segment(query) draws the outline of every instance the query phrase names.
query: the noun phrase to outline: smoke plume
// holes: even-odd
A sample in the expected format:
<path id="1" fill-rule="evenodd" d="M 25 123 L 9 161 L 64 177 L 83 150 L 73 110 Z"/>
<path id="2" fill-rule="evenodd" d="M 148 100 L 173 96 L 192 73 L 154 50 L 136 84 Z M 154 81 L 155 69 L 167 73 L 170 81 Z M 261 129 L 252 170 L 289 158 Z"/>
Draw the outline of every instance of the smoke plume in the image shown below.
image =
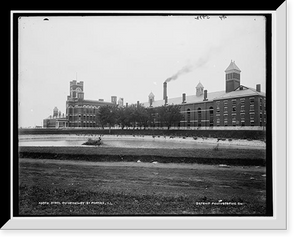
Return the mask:
<path id="1" fill-rule="evenodd" d="M 190 64 L 183 67 L 173 75 L 165 80 L 165 82 L 169 82 L 173 80 L 175 80 L 180 76 L 187 73 L 194 71 L 196 69 L 201 67 L 207 63 L 213 53 L 217 52 L 220 48 L 215 46 L 207 49 L 206 53 L 193 64 Z"/>

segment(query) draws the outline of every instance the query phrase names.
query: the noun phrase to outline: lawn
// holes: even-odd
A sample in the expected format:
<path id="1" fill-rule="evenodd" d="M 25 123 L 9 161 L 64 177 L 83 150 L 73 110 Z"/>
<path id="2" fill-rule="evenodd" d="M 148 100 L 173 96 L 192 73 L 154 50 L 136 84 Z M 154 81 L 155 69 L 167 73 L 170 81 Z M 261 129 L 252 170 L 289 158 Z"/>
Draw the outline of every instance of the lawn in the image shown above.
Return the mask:
<path id="1" fill-rule="evenodd" d="M 129 162 L 122 161 L 118 162 L 94 162 L 90 161 L 20 158 L 19 163 L 19 210 L 20 215 L 132 215 L 234 215 L 264 215 L 266 211 L 266 166 L 232 166 L 184 163 L 184 164 L 173 163 Z"/>
<path id="2" fill-rule="evenodd" d="M 119 161 L 127 162 L 140 160 L 146 162 L 150 162 L 157 161 L 161 163 L 186 163 L 209 164 L 249 165 L 257 165 L 261 166 L 266 165 L 266 149 L 243 149 L 223 148 L 201 149 L 171 149 L 149 148 L 128 148 L 106 147 L 94 147 L 19 147 L 19 154 L 20 158 L 52 159 L 69 160 L 80 160 L 101 162 L 112 161 L 110 162 Z"/>

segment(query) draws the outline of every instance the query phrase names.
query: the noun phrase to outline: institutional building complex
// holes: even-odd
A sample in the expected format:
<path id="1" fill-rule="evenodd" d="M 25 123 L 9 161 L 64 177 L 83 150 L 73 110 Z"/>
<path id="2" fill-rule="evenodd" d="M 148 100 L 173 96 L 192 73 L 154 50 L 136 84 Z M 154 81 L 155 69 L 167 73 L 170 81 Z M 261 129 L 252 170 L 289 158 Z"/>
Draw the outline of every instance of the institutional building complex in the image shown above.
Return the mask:
<path id="1" fill-rule="evenodd" d="M 226 89 L 224 91 L 208 92 L 200 82 L 196 87 L 196 91 L 194 95 L 186 95 L 184 92 L 181 97 L 172 98 L 168 98 L 167 93 L 167 82 L 163 82 L 163 100 L 155 100 L 155 95 L 151 92 L 148 97 L 148 102 L 142 103 L 145 107 L 156 107 L 164 105 L 179 105 L 184 118 L 178 123 L 178 127 L 198 128 L 202 127 L 225 126 L 266 126 L 266 102 L 265 93 L 261 92 L 260 84 L 256 84 L 256 89 L 251 88 L 240 84 L 241 71 L 232 60 L 230 64 L 225 71 L 225 85 Z"/>
<path id="2" fill-rule="evenodd" d="M 200 82 L 196 85 L 195 95 L 186 95 L 184 92 L 181 97 L 168 98 L 167 93 L 167 82 L 163 83 L 163 100 L 155 100 L 155 95 L 151 92 L 148 97 L 148 101 L 143 103 L 137 103 L 149 109 L 165 105 L 179 105 L 183 118 L 176 126 L 178 128 L 188 128 L 201 129 L 201 127 L 215 127 L 238 126 L 266 126 L 266 102 L 265 93 L 261 92 L 260 84 L 257 84 L 255 89 L 247 86 L 241 85 L 241 71 L 232 60 L 225 72 L 225 90 L 214 92 L 208 92 Z M 53 116 L 44 119 L 44 127 L 99 127 L 96 117 L 96 113 L 99 107 L 104 106 L 123 106 L 123 97 L 117 101 L 117 96 L 111 96 L 111 102 L 106 102 L 102 99 L 96 100 L 84 100 L 83 81 L 78 82 L 74 80 L 70 82 L 70 94 L 67 98 L 66 105 L 66 115 L 62 114 L 54 107 Z M 155 127 L 160 127 L 159 118 L 154 118 L 155 123 Z"/>

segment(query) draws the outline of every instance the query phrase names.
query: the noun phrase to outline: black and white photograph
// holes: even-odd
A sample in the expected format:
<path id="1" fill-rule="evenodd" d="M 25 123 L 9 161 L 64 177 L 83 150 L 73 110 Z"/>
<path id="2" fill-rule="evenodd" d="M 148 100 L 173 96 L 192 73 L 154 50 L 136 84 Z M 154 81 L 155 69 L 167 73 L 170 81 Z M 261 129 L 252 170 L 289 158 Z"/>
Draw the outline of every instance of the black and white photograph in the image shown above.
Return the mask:
<path id="1" fill-rule="evenodd" d="M 23 216 L 226 216 L 272 216 L 272 188 L 267 183 L 272 162 L 267 156 L 267 128 L 269 123 L 267 83 L 267 19 L 265 15 L 232 15 L 228 14 L 196 15 L 158 15 L 21 16 L 18 21 L 18 141 L 19 150 L 18 173 L 18 215 Z"/>

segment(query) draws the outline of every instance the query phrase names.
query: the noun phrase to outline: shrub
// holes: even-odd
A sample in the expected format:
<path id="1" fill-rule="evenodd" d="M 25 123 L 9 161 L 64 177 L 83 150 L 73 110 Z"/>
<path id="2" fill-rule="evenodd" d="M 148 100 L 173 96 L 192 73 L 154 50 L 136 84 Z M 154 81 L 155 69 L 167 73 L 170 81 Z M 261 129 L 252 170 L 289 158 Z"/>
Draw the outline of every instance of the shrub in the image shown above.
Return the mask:
<path id="1" fill-rule="evenodd" d="M 98 140 L 94 140 L 90 138 L 89 138 L 87 142 L 83 143 L 83 145 L 92 145 L 99 146 L 103 144 L 102 140 L 99 138 Z"/>

